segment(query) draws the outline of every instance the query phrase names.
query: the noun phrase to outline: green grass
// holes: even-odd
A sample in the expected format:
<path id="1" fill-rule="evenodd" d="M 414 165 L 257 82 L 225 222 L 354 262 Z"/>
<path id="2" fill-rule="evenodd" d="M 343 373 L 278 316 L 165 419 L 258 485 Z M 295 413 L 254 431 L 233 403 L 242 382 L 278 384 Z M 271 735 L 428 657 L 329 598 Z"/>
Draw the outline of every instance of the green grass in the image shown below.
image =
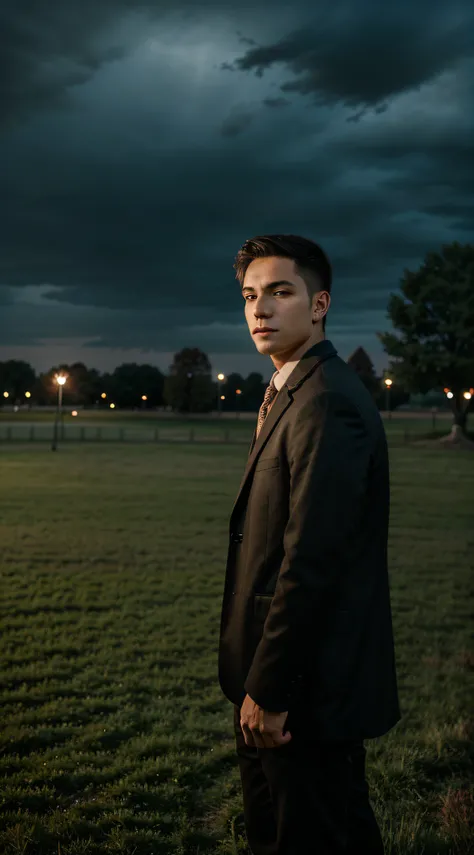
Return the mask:
<path id="1" fill-rule="evenodd" d="M 217 646 L 230 512 L 248 451 L 244 445 L 65 443 L 55 455 L 43 444 L 18 443 L 1 445 L 2 472 L 0 498 L 2 666 L 0 696 L 0 851 L 6 855 L 101 855 L 105 853 L 197 855 L 245 852 L 240 784 L 232 734 L 232 707 L 222 695 L 217 678 Z M 372 800 L 389 855 L 451 855 L 468 852 L 468 834 L 472 834 L 474 717 L 472 711 L 474 652 L 471 647 L 474 459 L 469 453 L 432 451 L 394 445 L 391 449 L 392 485 L 390 568 L 402 720 L 387 736 L 366 742 Z"/>

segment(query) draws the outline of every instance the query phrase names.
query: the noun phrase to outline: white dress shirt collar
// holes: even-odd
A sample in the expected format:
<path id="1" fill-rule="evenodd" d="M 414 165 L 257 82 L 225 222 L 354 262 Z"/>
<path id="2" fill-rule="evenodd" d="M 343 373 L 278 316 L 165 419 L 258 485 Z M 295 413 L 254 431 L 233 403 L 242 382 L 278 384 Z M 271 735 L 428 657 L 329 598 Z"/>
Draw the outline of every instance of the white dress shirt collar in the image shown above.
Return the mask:
<path id="1" fill-rule="evenodd" d="M 278 391 L 280 390 L 296 366 L 300 360 L 286 362 L 279 371 L 275 371 L 272 377 L 274 384 Z"/>

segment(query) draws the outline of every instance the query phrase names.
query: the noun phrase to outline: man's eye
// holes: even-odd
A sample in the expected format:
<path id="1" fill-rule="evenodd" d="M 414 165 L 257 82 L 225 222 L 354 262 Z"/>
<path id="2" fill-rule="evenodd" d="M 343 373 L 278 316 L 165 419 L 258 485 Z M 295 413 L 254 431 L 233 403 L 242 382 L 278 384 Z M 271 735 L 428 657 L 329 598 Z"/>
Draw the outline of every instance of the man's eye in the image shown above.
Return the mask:
<path id="1" fill-rule="evenodd" d="M 274 292 L 272 293 L 277 294 L 288 294 L 289 292 L 285 290 L 281 290 L 281 289 Z M 249 295 L 244 295 L 244 300 L 247 301 L 249 297 L 252 297 L 256 295 L 251 294 L 247 294 Z"/>

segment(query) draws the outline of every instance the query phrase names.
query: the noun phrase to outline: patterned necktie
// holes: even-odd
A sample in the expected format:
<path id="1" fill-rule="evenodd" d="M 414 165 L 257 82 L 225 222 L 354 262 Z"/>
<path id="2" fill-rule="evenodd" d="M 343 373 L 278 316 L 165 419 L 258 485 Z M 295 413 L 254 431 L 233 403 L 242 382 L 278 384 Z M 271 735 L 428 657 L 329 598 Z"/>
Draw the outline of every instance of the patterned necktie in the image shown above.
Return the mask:
<path id="1" fill-rule="evenodd" d="M 262 426 L 264 422 L 269 408 L 273 400 L 277 394 L 278 390 L 275 385 L 274 386 L 273 377 L 265 392 L 264 398 L 263 402 L 259 411 L 258 417 L 256 437 L 258 437 Z"/>

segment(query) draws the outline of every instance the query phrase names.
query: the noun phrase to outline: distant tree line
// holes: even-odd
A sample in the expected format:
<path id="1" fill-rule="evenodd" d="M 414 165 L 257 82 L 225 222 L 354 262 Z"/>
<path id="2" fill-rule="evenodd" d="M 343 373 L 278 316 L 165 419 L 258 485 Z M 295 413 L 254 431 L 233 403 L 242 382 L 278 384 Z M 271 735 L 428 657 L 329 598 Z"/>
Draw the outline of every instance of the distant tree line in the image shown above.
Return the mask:
<path id="1" fill-rule="evenodd" d="M 410 394 L 433 392 L 446 397 L 453 412 L 453 440 L 465 435 L 468 410 L 474 397 L 474 246 L 454 243 L 441 247 L 440 253 L 428 253 L 416 272 L 405 270 L 400 285 L 400 293 L 390 295 L 387 314 L 395 331 L 376 333 L 390 359 L 388 373 L 393 381 L 390 391 L 390 404 L 393 409 L 409 400 Z M 87 368 L 82 362 L 58 365 L 37 376 L 31 365 L 21 360 L 10 360 L 0 363 L 0 405 L 53 405 L 57 397 L 56 373 L 67 373 L 68 379 L 63 391 L 63 405 L 81 405 L 85 407 L 149 408 L 168 407 L 179 413 L 208 413 L 219 407 L 223 411 L 257 411 L 261 404 L 266 386 L 262 374 L 254 372 L 245 377 L 238 373 L 231 373 L 220 382 L 213 376 L 208 356 L 198 348 L 186 348 L 175 354 L 167 376 L 155 366 L 147 364 L 123 363 L 110 374 Z M 372 361 L 363 348 L 358 348 L 347 360 L 370 391 L 380 409 L 384 409 L 386 401 L 384 377 L 377 376 Z"/>
<path id="2" fill-rule="evenodd" d="M 261 404 L 267 383 L 260 372 L 252 372 L 246 378 L 236 372 L 226 375 L 223 381 L 214 380 L 208 356 L 198 348 L 185 348 L 176 354 L 168 375 L 163 374 L 157 367 L 147 364 L 125 363 L 119 366 L 111 373 L 102 373 L 79 362 L 54 366 L 46 372 L 37 375 L 29 363 L 18 360 L 0 361 L 0 405 L 17 406 L 33 405 L 37 406 L 54 405 L 57 400 L 56 374 L 67 374 L 67 381 L 63 388 L 63 405 L 109 409 L 111 404 L 120 409 L 152 409 L 167 407 L 181 414 L 210 412 L 220 407 L 222 411 L 257 411 Z M 383 381 L 376 374 L 372 361 L 362 348 L 358 348 L 348 361 L 372 394 L 378 406 L 383 409 L 385 403 Z M 392 401 L 391 406 L 396 407 L 408 400 L 409 394 L 397 387 L 391 391 Z"/>

